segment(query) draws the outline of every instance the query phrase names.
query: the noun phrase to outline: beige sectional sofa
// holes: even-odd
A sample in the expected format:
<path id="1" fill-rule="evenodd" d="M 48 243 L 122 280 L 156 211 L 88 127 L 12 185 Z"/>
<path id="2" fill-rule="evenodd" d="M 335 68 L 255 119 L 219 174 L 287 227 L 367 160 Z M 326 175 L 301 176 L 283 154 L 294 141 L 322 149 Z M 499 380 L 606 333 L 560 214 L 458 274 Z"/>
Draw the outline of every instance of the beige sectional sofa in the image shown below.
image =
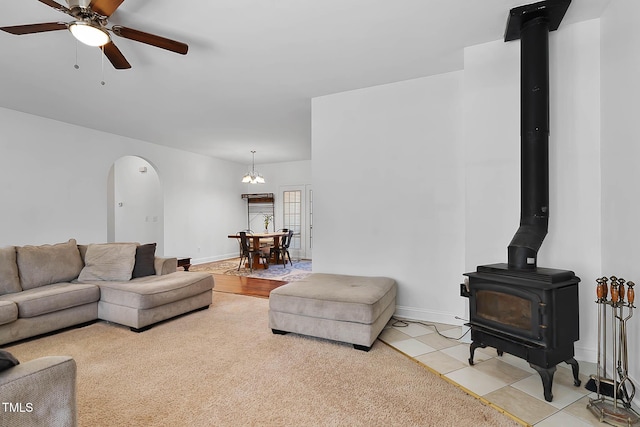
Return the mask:
<path id="1" fill-rule="evenodd" d="M 46 426 L 72 427 L 77 426 L 77 368 L 75 360 L 68 356 L 47 356 L 21 363 L 0 372 L 0 396 L 2 396 L 2 406 L 0 406 L 0 426 L 23 427 Z"/>
<path id="2" fill-rule="evenodd" d="M 207 273 L 177 271 L 177 258 L 155 257 L 155 244 L 141 245 L 134 243 L 112 243 L 80 245 L 72 238 L 68 242 L 51 245 L 25 246 L 0 248 L 0 345 L 43 334 L 71 326 L 80 325 L 100 319 L 128 326 L 135 331 L 145 330 L 156 323 L 194 310 L 206 308 L 212 303 L 213 277 Z"/>

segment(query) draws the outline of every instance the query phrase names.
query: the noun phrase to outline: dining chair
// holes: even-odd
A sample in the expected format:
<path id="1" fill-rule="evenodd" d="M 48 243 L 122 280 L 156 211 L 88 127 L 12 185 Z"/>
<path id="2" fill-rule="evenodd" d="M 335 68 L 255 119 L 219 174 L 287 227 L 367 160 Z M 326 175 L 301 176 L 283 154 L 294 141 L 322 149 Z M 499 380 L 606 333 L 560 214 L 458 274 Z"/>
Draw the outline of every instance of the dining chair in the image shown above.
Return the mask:
<path id="1" fill-rule="evenodd" d="M 236 238 L 239 245 L 239 257 L 242 257 L 243 255 L 243 248 L 241 240 L 239 237 L 239 233 L 240 232 L 236 233 Z M 246 233 L 247 236 L 251 236 L 253 235 L 253 231 L 250 229 L 241 230 Z M 251 243 L 251 238 L 250 241 Z"/>
<path id="2" fill-rule="evenodd" d="M 289 252 L 289 248 L 293 234 L 293 230 L 289 230 L 283 229 L 283 231 L 287 231 L 288 233 L 281 237 L 279 246 L 271 248 L 270 252 L 270 256 L 275 254 L 276 264 L 281 256 L 282 257 L 283 263 L 283 268 L 286 268 L 286 261 L 285 254 L 289 259 L 289 263 L 293 266 Z"/>
<path id="3" fill-rule="evenodd" d="M 237 233 L 237 237 L 240 245 L 240 262 L 238 267 L 238 271 L 239 271 L 243 261 L 246 258 L 249 264 L 251 273 L 253 270 L 253 260 L 255 256 L 262 258 L 267 265 L 268 263 L 268 259 L 267 255 L 258 248 L 252 249 L 250 243 L 250 236 L 246 231 L 241 231 Z"/>
<path id="4" fill-rule="evenodd" d="M 274 253 L 278 254 L 278 247 L 277 247 L 272 243 L 270 244 L 266 244 L 262 246 L 264 250 L 264 248 L 269 248 L 270 256 L 271 257 Z M 289 231 L 287 228 L 281 228 L 276 231 L 276 232 L 281 233 L 281 232 L 286 233 Z M 282 235 L 280 241 L 285 237 L 283 236 Z M 276 260 L 277 262 L 277 257 Z"/>

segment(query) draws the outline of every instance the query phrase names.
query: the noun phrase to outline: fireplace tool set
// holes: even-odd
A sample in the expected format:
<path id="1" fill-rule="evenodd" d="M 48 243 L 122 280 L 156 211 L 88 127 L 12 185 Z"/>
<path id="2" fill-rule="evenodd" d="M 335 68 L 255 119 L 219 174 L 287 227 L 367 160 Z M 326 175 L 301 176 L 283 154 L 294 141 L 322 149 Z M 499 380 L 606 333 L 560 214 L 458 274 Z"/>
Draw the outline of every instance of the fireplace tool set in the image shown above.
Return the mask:
<path id="1" fill-rule="evenodd" d="M 596 279 L 596 288 L 598 311 L 597 373 L 591 376 L 585 388 L 597 393 L 597 398 L 591 399 L 587 407 L 600 421 L 617 426 L 640 426 L 640 415 L 632 408 L 631 404 L 635 394 L 635 386 L 629 377 L 627 337 L 627 322 L 633 315 L 635 294 L 633 282 L 612 276 L 610 278 L 604 277 Z M 611 376 L 607 371 L 608 340 L 607 331 L 611 331 L 611 353 L 613 360 L 611 366 Z M 607 329 L 607 317 L 611 320 L 610 330 Z M 625 282 L 627 287 L 625 296 Z"/>

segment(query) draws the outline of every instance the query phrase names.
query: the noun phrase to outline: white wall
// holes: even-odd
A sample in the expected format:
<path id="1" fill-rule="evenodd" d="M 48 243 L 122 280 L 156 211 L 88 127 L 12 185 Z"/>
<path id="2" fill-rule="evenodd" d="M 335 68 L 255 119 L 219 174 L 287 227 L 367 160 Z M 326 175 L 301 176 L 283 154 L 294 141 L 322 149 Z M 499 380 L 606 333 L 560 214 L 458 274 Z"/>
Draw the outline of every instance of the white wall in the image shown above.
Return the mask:
<path id="1" fill-rule="evenodd" d="M 466 231 L 465 250 L 465 271 L 475 271 L 477 265 L 481 265 L 507 261 L 507 247 L 519 225 L 520 213 L 520 101 L 519 80 L 520 70 L 520 42 L 507 43 L 498 41 L 471 47 L 465 49 L 464 114 L 466 211 L 464 227 Z"/>
<path id="2" fill-rule="evenodd" d="M 236 256 L 237 242 L 227 238 L 228 232 L 243 228 L 245 221 L 245 205 L 240 196 L 244 189 L 240 182 L 245 166 L 132 139 L 79 127 L 2 108 L 0 108 L 0 181 L 4 183 L 0 187 L 0 246 L 11 245 L 53 243 L 75 238 L 81 243 L 102 242 L 107 241 L 107 194 L 109 170 L 117 159 L 129 155 L 142 157 L 154 165 L 158 173 L 164 192 L 164 221 L 165 255 L 190 256 L 197 262 Z"/>
<path id="3" fill-rule="evenodd" d="M 459 286 L 464 268 L 464 158 L 463 154 L 461 96 L 462 72 L 444 74 L 316 98 L 312 102 L 312 144 L 314 203 L 314 272 L 390 276 L 398 282 L 398 314 L 415 318 L 455 322 L 454 316 L 464 312 L 464 301 L 459 295 Z"/>
<path id="4" fill-rule="evenodd" d="M 463 272 L 474 271 L 478 265 L 507 261 L 507 247 L 518 226 L 520 215 L 520 133 L 519 42 L 505 43 L 501 40 L 465 49 L 465 71 L 319 97 L 312 101 L 313 173 L 315 208 L 314 271 L 391 276 L 399 282 L 398 314 L 426 320 L 458 323 L 454 316 L 466 317 L 466 300 L 458 295 Z M 572 270 L 580 277 L 581 339 L 575 346 L 578 358 L 595 361 L 595 321 L 592 283 L 601 271 L 600 156 L 600 35 L 599 20 L 566 26 L 550 34 L 550 231 L 539 253 L 539 266 Z"/>
<path id="5" fill-rule="evenodd" d="M 124 156 L 116 161 L 113 167 L 112 180 L 107 184 L 113 187 L 113 191 L 114 197 L 108 201 L 108 207 L 113 213 L 108 212 L 108 216 L 112 215 L 114 219 L 113 223 L 108 225 L 108 241 L 123 242 L 129 241 L 145 243 L 150 242 L 157 242 L 156 254 L 164 254 L 164 207 L 162 187 L 156 170 L 148 161 L 136 156 Z"/>
<path id="6" fill-rule="evenodd" d="M 562 27 L 549 35 L 550 75 L 550 136 L 549 140 L 550 204 L 549 232 L 539 252 L 538 266 L 572 270 L 583 280 L 580 286 L 580 321 L 581 339 L 575 346 L 577 356 L 583 360 L 595 360 L 596 333 L 594 294 L 594 282 L 601 270 L 600 116 L 600 36 L 599 19 Z M 520 41 L 506 43 L 500 40 L 467 48 L 465 54 L 464 118 L 466 155 L 466 271 L 473 271 L 479 265 L 507 261 L 507 247 L 519 225 L 520 211 Z"/>
<path id="7" fill-rule="evenodd" d="M 601 160 L 602 172 L 602 223 L 603 247 L 602 275 L 620 277 L 640 283 L 640 229 L 639 225 L 640 199 L 638 189 L 640 185 L 640 175 L 637 170 L 640 157 L 640 145 L 638 141 L 638 124 L 639 116 L 638 99 L 640 95 L 640 28 L 636 22 L 640 12 L 640 2 L 633 0 L 617 0 L 611 2 L 601 19 L 602 77 L 602 155 Z M 637 387 L 640 381 L 640 367 L 637 356 L 640 352 L 640 317 L 636 310 L 634 317 L 628 321 L 628 341 L 630 358 L 630 375 Z"/>

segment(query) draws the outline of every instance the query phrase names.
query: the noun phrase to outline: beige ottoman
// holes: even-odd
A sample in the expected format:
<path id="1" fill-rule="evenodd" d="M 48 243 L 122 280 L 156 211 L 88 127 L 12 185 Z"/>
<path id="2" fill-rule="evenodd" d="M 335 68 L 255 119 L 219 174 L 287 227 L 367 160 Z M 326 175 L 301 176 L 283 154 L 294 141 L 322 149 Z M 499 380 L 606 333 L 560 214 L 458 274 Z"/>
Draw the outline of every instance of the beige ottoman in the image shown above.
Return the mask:
<path id="1" fill-rule="evenodd" d="M 271 291 L 269 301 L 269 325 L 274 334 L 284 334 L 289 332 L 344 342 L 352 344 L 356 349 L 368 351 L 395 311 L 397 287 L 395 280 L 384 277 L 370 277 L 315 273 L 304 279 L 284 285 Z"/>

